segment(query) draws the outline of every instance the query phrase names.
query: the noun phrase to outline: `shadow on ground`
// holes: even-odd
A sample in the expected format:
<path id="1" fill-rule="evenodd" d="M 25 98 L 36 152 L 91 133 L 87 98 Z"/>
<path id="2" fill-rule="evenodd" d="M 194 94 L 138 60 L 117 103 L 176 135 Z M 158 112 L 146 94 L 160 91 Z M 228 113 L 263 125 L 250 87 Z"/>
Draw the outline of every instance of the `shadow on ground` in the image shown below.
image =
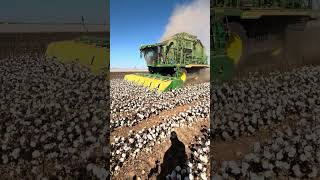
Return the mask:
<path id="1" fill-rule="evenodd" d="M 179 165 L 180 167 L 184 166 L 187 162 L 188 157 L 187 156 L 185 148 L 185 145 L 181 142 L 177 136 L 176 132 L 172 131 L 171 134 L 170 141 L 171 139 L 171 145 L 167 151 L 166 151 L 161 165 L 159 165 L 159 161 L 156 161 L 156 166 L 150 170 L 148 177 L 149 178 L 157 174 L 156 180 L 161 180 L 166 179 L 166 175 L 171 174 L 172 171 Z M 160 169 L 160 173 L 158 174 L 158 173 Z"/>

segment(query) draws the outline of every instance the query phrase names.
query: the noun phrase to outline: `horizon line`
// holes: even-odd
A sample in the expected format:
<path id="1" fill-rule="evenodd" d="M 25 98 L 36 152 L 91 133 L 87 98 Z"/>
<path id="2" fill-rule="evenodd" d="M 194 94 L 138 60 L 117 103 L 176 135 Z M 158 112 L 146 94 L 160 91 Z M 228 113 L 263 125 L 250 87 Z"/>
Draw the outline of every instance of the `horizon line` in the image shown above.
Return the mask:
<path id="1" fill-rule="evenodd" d="M 0 19 L 0 24 L 34 24 L 43 25 L 41 24 L 46 25 L 66 25 L 70 24 L 72 25 L 76 24 L 78 25 L 82 25 L 82 23 L 80 22 L 18 22 L 20 21 L 13 22 L 1 21 Z M 100 23 L 87 23 L 84 25 L 111 25 L 106 23 L 105 24 L 101 23 Z"/>

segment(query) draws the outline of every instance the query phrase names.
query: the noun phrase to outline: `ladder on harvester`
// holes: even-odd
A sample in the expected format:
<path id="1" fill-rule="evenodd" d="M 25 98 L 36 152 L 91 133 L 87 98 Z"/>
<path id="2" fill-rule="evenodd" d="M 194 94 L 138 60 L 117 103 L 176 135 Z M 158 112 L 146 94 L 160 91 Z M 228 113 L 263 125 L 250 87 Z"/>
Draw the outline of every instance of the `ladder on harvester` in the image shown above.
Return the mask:
<path id="1" fill-rule="evenodd" d="M 210 34 L 211 32 L 211 43 L 213 51 L 211 54 L 212 58 L 211 59 L 211 74 L 212 80 L 215 84 L 219 84 L 227 80 L 231 79 L 234 69 L 234 64 L 232 60 L 226 55 L 226 51 L 229 34 L 228 35 L 227 25 L 227 21 L 225 17 L 223 16 L 217 16 L 214 12 L 212 18 L 211 23 L 212 21 L 211 29 Z"/>

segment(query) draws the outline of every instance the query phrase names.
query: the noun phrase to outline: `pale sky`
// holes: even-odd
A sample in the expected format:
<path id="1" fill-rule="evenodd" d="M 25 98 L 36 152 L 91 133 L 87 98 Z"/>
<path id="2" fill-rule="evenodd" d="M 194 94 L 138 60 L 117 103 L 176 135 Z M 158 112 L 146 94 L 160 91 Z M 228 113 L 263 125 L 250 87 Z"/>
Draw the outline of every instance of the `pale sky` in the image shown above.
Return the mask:
<path id="1" fill-rule="evenodd" d="M 0 21 L 18 22 L 41 23 L 76 23 L 81 22 L 81 16 L 84 16 L 87 24 L 109 24 L 109 0 L 1 0 L 0 13 Z"/>

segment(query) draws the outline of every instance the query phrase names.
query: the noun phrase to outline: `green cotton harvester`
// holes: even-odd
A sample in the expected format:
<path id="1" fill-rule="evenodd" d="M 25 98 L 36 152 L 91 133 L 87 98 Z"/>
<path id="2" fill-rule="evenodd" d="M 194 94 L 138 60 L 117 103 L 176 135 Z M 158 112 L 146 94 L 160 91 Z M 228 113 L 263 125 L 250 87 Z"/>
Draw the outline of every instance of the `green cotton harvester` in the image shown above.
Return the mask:
<path id="1" fill-rule="evenodd" d="M 273 55 L 281 54 L 285 54 L 288 49 L 286 51 L 286 34 L 288 30 L 299 31 L 303 31 L 308 21 L 317 19 L 319 10 L 319 0 L 211 0 L 211 28 L 210 32 L 211 40 L 211 64 L 211 80 L 218 84 L 229 80 L 234 77 L 234 73 L 238 67 L 245 67 L 247 62 L 253 60 L 248 57 L 260 53 L 269 53 Z"/>
<path id="2" fill-rule="evenodd" d="M 153 44 L 149 45 L 141 45 L 140 50 L 141 56 L 144 56 L 148 69 L 149 73 L 131 74 L 126 75 L 124 79 L 128 81 L 133 82 L 138 85 L 143 86 L 152 90 L 155 90 L 159 92 L 163 92 L 182 87 L 187 78 L 187 73 L 196 73 L 202 69 L 209 67 L 205 50 L 203 45 L 197 37 L 184 32 L 176 34 L 160 43 Z"/>

